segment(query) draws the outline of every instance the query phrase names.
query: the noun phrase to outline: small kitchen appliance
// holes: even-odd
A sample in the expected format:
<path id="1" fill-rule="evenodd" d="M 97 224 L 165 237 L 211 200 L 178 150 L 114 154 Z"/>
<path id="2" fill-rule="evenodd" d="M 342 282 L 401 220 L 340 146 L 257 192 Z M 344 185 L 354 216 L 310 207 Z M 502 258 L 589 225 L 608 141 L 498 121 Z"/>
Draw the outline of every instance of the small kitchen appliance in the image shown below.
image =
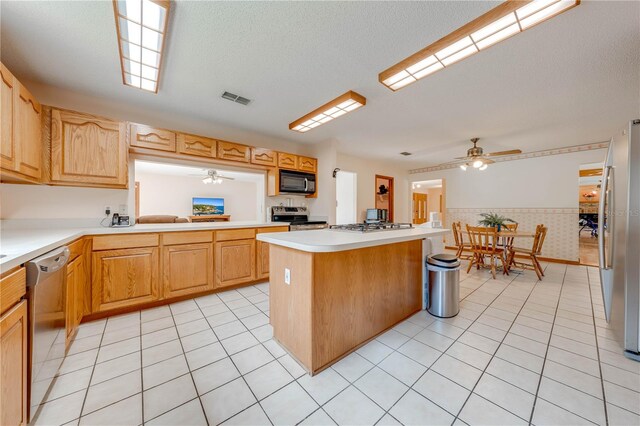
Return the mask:
<path id="1" fill-rule="evenodd" d="M 277 222 L 288 223 L 290 231 L 322 229 L 327 227 L 327 221 L 309 221 L 307 207 L 296 207 L 274 206 L 271 209 L 271 222 Z"/>
<path id="2" fill-rule="evenodd" d="M 316 189 L 316 174 L 285 170 L 279 170 L 279 190 L 280 194 L 297 194 L 306 195 L 315 193 Z"/>
<path id="3" fill-rule="evenodd" d="M 372 209 L 367 209 L 366 214 L 366 223 L 386 223 L 388 220 L 388 209 L 384 209 L 370 208 Z"/>

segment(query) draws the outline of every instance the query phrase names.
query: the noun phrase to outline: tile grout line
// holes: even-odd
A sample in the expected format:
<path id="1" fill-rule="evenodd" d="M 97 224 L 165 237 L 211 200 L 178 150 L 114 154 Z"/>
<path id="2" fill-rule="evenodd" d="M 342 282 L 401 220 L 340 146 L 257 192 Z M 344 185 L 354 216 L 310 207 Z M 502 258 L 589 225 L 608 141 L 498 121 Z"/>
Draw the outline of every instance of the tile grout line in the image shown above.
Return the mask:
<path id="1" fill-rule="evenodd" d="M 600 352 L 598 344 L 598 338 L 595 317 L 595 311 L 593 307 L 593 297 L 591 289 L 591 279 L 587 268 L 587 287 L 588 287 L 592 313 L 593 319 L 593 326 L 596 345 L 596 352 L 600 377 L 602 392 L 602 399 L 604 408 L 605 420 L 605 424 L 608 426 L 609 422 L 607 404 L 605 388 L 604 383 L 604 378 L 602 369 L 602 365 L 600 359 Z"/>

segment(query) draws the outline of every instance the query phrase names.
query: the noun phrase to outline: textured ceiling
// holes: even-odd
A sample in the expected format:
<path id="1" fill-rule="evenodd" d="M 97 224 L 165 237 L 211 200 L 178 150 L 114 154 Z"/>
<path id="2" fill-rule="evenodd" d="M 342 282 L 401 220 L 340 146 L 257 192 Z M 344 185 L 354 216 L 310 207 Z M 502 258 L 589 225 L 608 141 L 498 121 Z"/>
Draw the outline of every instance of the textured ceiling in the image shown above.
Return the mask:
<path id="1" fill-rule="evenodd" d="M 485 151 L 519 148 L 528 151 L 606 140 L 626 122 L 640 115 L 640 2 L 583 2 L 580 6 L 393 94 L 377 82 L 377 73 L 499 4 L 492 2 L 174 2 L 169 24 L 169 38 L 157 96 L 122 86 L 111 1 L 1 2 L 1 59 L 18 77 L 162 114 L 209 122 L 219 127 L 244 129 L 281 139 L 308 144 L 337 138 L 340 152 L 403 162 L 409 167 L 433 165 L 464 154 L 470 137 L 479 136 Z M 304 134 L 289 132 L 288 123 L 348 90 L 353 90 L 367 97 L 367 107 Z M 248 108 L 219 98 L 225 89 L 253 100 Z M 401 151 L 415 152 L 410 158 L 397 155 Z"/>

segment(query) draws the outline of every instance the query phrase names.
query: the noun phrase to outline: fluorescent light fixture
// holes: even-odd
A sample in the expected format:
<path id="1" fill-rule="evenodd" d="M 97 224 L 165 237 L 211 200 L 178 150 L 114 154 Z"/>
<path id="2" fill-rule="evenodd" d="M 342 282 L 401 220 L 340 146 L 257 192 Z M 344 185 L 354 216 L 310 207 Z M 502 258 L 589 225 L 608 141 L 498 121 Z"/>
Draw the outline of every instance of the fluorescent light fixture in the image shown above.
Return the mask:
<path id="1" fill-rule="evenodd" d="M 168 15 L 170 4 L 169 0 L 113 0 L 113 3 L 121 64 L 123 84 L 147 91 L 157 93 L 165 39 L 167 27 Z"/>
<path id="2" fill-rule="evenodd" d="M 395 91 L 431 74 L 474 54 L 580 4 L 580 0 L 508 0 L 474 20 L 470 22 L 416 53 L 387 69 L 379 74 L 379 80 L 382 84 Z"/>
<path id="3" fill-rule="evenodd" d="M 359 108 L 366 105 L 366 98 L 355 92 L 349 91 L 289 124 L 289 129 L 303 133 Z"/>

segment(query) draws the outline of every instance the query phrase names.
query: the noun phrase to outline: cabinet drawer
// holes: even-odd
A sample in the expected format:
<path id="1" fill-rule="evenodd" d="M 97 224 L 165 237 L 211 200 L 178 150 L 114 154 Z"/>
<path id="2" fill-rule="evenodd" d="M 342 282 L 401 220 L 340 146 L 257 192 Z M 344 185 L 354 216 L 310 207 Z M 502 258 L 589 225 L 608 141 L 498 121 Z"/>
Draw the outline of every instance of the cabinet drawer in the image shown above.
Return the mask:
<path id="1" fill-rule="evenodd" d="M 298 166 L 298 159 L 297 155 L 279 152 L 278 155 L 278 167 L 281 168 L 288 169 L 297 170 Z"/>
<path id="2" fill-rule="evenodd" d="M 255 236 L 255 229 L 251 228 L 252 229 L 238 229 L 230 230 L 216 231 L 216 241 L 224 241 L 246 239 L 253 239 Z"/>
<path id="3" fill-rule="evenodd" d="M 16 270 L 17 271 L 12 272 L 0 279 L 0 315 L 8 309 L 17 303 L 26 293 L 26 270 L 23 266 Z"/>
<path id="4" fill-rule="evenodd" d="M 277 227 L 272 227 L 260 228 L 256 230 L 257 235 L 258 234 L 263 233 L 284 232 L 288 232 L 290 227 L 286 226 L 279 226 Z"/>
<path id="5" fill-rule="evenodd" d="M 184 154 L 210 158 L 216 158 L 217 148 L 216 140 L 204 137 L 181 133 L 177 135 L 177 149 L 179 153 Z"/>
<path id="6" fill-rule="evenodd" d="M 250 147 L 245 145 L 238 144 L 230 142 L 218 141 L 217 144 L 217 150 L 218 158 L 221 159 L 240 162 L 246 163 L 250 163 Z"/>
<path id="7" fill-rule="evenodd" d="M 143 234 L 119 235 L 113 235 L 93 236 L 93 250 L 96 251 L 103 250 L 120 249 L 142 247 L 150 247 L 159 245 L 159 234 L 153 233 L 147 233 Z"/>
<path id="8" fill-rule="evenodd" d="M 210 231 L 199 231 L 197 232 L 178 232 L 166 233 L 162 234 L 162 240 L 164 245 L 176 245 L 183 244 L 202 243 L 213 242 L 213 233 Z"/>
<path id="9" fill-rule="evenodd" d="M 251 163 L 261 165 L 272 167 L 277 167 L 277 153 L 274 151 L 262 148 L 251 148 Z"/>
<path id="10" fill-rule="evenodd" d="M 144 125 L 132 123 L 130 125 L 130 145 L 132 146 L 152 149 L 172 152 L 176 152 L 176 134 L 170 131 L 159 129 Z"/>
<path id="11" fill-rule="evenodd" d="M 68 246 L 70 253 L 69 262 L 73 261 L 76 258 L 80 255 L 84 254 L 84 252 L 86 241 L 84 238 L 81 238 L 77 240 L 68 245 Z"/>
<path id="12" fill-rule="evenodd" d="M 317 170 L 317 160 L 314 158 L 299 156 L 298 159 L 298 170 L 302 171 L 315 173 Z"/>

